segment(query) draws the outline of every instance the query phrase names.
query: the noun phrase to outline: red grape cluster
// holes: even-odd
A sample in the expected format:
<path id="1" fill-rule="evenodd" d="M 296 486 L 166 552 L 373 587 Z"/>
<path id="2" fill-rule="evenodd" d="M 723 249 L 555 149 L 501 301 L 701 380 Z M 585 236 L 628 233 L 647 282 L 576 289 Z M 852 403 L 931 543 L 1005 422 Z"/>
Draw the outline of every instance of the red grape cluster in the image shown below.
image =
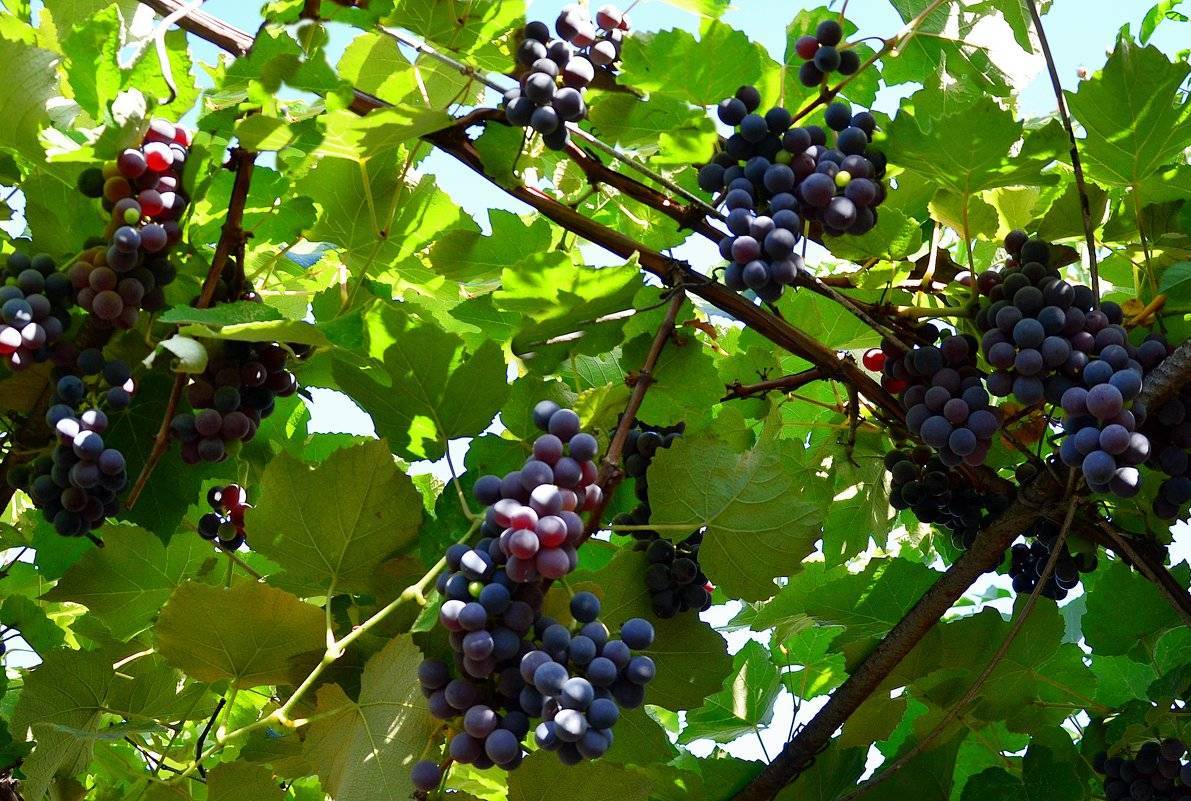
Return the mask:
<path id="1" fill-rule="evenodd" d="M 834 103 L 827 109 L 826 122 L 837 133 L 835 147 L 827 147 L 828 135 L 820 126 L 792 127 L 792 116 L 786 108 L 774 107 L 763 115 L 757 113 L 762 100 L 756 87 L 744 86 L 719 104 L 717 111 L 720 121 L 735 128 L 713 160 L 699 169 L 698 182 L 703 191 L 722 195 L 730 235 L 720 242 L 720 254 L 730 262 L 724 273 L 725 284 L 738 291 L 751 288 L 760 298 L 771 302 L 779 297 L 783 286 L 794 284 L 804 265 L 795 248 L 810 223 L 829 235 L 864 234 L 876 226 L 876 209 L 887 195 L 882 180 L 886 164 L 884 155 L 870 145 L 877 121 L 865 110 L 853 115 L 847 103 Z"/>
<path id="2" fill-rule="evenodd" d="M 207 494 L 207 502 L 212 511 L 203 515 L 198 522 L 198 532 L 202 538 L 214 542 L 221 548 L 228 551 L 235 551 L 245 544 L 246 538 L 244 523 L 246 510 L 253 507 L 248 503 L 246 490 L 238 484 L 230 484 L 224 487 L 212 487 Z"/>
<path id="3" fill-rule="evenodd" d="M 843 29 L 839 22 L 832 20 L 826 20 L 818 24 L 814 35 L 804 35 L 798 38 L 795 43 L 796 54 L 804 60 L 799 73 L 800 82 L 807 87 L 815 87 L 823 83 L 833 71 L 845 75 L 851 75 L 857 72 L 862 64 L 859 55 L 843 41 Z"/>
<path id="4" fill-rule="evenodd" d="M 613 6 L 606 6 L 597 13 L 594 23 L 585 9 L 576 4 L 564 8 L 556 21 L 555 30 L 560 38 L 554 40 L 547 25 L 539 21 L 530 22 L 525 28 L 523 39 L 517 50 L 517 61 L 529 70 L 516 88 L 504 93 L 504 104 L 508 123 L 521 127 L 529 126 L 542 135 L 545 145 L 554 150 L 563 150 L 571 139 L 566 123 L 582 120 L 588 112 L 582 92 L 594 80 L 597 69 L 612 70 L 619 56 L 624 34 L 629 28 L 628 18 Z"/>
<path id="5" fill-rule="evenodd" d="M 1003 242 L 1011 258 L 1000 271 L 987 271 L 976 277 L 977 288 L 990 302 L 979 310 L 974 322 L 982 333 L 982 353 L 995 371 L 988 379 L 988 389 L 997 398 L 1011 395 L 1027 406 L 1045 400 L 1058 404 L 1066 390 L 1076 384 L 1087 362 L 1109 344 L 1125 345 L 1127 332 L 1119 325 L 1123 316 L 1117 303 L 1105 302 L 1096 307 L 1091 289 L 1064 281 L 1054 265 L 1054 247 L 1039 238 L 1030 239 L 1024 231 L 1012 231 Z"/>
<path id="6" fill-rule="evenodd" d="M 981 493 L 974 489 L 962 473 L 948 468 L 939 457 L 932 454 L 929 448 L 919 447 L 910 450 L 895 450 L 885 456 L 885 465 L 891 476 L 890 505 L 897 510 L 910 509 L 920 522 L 939 525 L 951 531 L 953 544 L 958 548 L 967 548 L 973 543 L 984 525 L 1007 508 L 1012 499 L 1004 496 Z"/>
<path id="7" fill-rule="evenodd" d="M 1184 761 L 1187 750 L 1183 742 L 1177 739 L 1167 739 L 1160 742 L 1151 741 L 1142 745 L 1132 757 L 1115 756 L 1110 758 L 1106 753 L 1100 753 L 1093 760 L 1093 768 L 1104 776 L 1103 784 L 1104 796 L 1108 801 L 1185 801 L 1191 797 L 1191 764 Z"/>
<path id="8" fill-rule="evenodd" d="M 580 421 L 577 414 L 550 401 L 541 401 L 533 409 L 534 424 L 544 433 L 534 441 L 532 455 L 521 468 L 502 477 L 490 475 L 480 477 L 473 488 L 476 498 L 487 507 L 483 531 L 494 540 L 492 560 L 502 565 L 511 579 L 518 583 L 527 583 L 538 578 L 559 579 L 571 572 L 577 563 L 576 548 L 582 538 L 583 524 L 577 512 L 595 509 L 602 501 L 602 490 L 596 482 L 598 471 L 593 459 L 598 449 L 596 438 L 580 431 Z"/>
<path id="9" fill-rule="evenodd" d="M 44 253 L 31 257 L 23 253 L 17 252 L 9 255 L 6 264 L 5 279 L 0 285 L 0 356 L 12 371 L 19 371 L 50 357 L 52 349 L 70 323 L 68 305 L 71 299 L 70 287 L 65 277 L 58 273 L 53 259 Z"/>
<path id="10" fill-rule="evenodd" d="M 181 442 L 181 454 L 184 461 L 193 464 L 201 461 L 218 462 L 227 458 L 227 448 L 231 443 L 251 441 L 262 420 L 273 412 L 276 397 L 289 397 L 298 390 L 297 378 L 287 368 L 289 353 L 281 344 L 224 341 L 220 352 L 212 354 L 205 372 L 193 380 L 187 388 L 187 397 L 193 412 L 177 414 L 170 425 L 172 435 Z"/>
<path id="11" fill-rule="evenodd" d="M 78 188 L 89 197 L 102 199 L 103 208 L 111 217 L 104 235 L 107 246 L 90 250 L 67 271 L 78 304 L 99 319 L 123 330 L 134 326 L 139 318 L 139 309 L 156 310 L 165 307 L 163 288 L 176 277 L 176 268 L 167 260 L 168 249 L 181 240 L 180 218 L 189 203 L 182 190 L 182 171 L 189 153 L 190 133 L 166 120 L 153 119 L 139 147 L 125 149 L 114 161 L 81 173 Z"/>

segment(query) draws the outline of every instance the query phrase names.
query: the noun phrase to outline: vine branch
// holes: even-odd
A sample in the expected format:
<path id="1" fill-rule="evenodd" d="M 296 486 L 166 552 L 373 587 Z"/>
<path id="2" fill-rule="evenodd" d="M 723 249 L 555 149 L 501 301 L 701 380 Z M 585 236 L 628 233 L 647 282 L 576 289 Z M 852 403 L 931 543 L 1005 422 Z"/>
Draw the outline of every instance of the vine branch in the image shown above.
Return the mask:
<path id="1" fill-rule="evenodd" d="M 1068 135 L 1070 144 L 1070 153 L 1076 185 L 1080 201 L 1081 212 L 1089 261 L 1089 266 L 1094 298 L 1099 302 L 1100 288 L 1097 256 L 1089 196 L 1079 154 L 1077 140 L 1062 88 L 1061 82 L 1035 0 L 1026 0 L 1045 60 L 1057 103 L 1058 112 Z"/>
<path id="2" fill-rule="evenodd" d="M 236 171 L 226 216 L 210 267 L 199 297 L 194 304 L 195 308 L 202 309 L 210 305 L 220 277 L 232 253 L 238 251 L 246 238 L 242 223 L 257 154 L 235 147 L 231 152 L 227 167 Z M 157 465 L 169 447 L 170 426 L 188 379 L 188 374 L 179 371 L 175 376 L 161 424 L 155 436 L 152 449 L 126 500 L 126 507 L 130 509 L 134 507 Z"/>

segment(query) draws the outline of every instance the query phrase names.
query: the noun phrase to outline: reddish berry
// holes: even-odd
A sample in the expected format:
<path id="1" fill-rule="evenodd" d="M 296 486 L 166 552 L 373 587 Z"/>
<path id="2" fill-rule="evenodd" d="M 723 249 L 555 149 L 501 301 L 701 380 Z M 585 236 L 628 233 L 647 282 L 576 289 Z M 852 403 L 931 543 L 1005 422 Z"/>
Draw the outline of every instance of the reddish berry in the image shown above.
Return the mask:
<path id="1" fill-rule="evenodd" d="M 812 35 L 805 35 L 796 40 L 796 51 L 800 57 L 805 60 L 809 60 L 813 58 L 818 50 L 820 45 L 816 37 Z"/>
<path id="2" fill-rule="evenodd" d="M 899 394 L 905 390 L 908 386 L 907 382 L 901 379 L 897 379 L 887 376 L 883 376 L 881 382 L 885 389 L 893 394 Z"/>
<path id="3" fill-rule="evenodd" d="M 866 369 L 875 372 L 881 372 L 885 366 L 886 357 L 883 351 L 877 348 L 873 348 L 866 351 L 861 359 Z"/>

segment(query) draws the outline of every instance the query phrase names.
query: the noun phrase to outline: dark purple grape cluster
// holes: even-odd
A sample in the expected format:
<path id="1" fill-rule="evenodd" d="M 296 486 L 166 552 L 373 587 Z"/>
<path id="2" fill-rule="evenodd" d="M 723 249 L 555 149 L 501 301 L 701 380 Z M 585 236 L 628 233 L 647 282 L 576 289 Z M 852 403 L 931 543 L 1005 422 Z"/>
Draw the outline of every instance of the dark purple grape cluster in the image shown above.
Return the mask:
<path id="1" fill-rule="evenodd" d="M 940 461 L 948 467 L 983 464 L 991 447 L 992 438 L 1001 425 L 1000 411 L 991 406 L 989 394 L 984 387 L 985 374 L 976 365 L 978 342 L 968 334 L 945 336 L 938 345 L 928 344 L 913 347 L 908 353 L 888 338 L 881 343 L 885 356 L 883 371 L 892 385 L 902 389 L 899 394 L 906 413 L 906 426 L 911 433 L 936 450 Z M 933 342 L 938 330 L 933 326 L 923 326 L 924 337 Z"/>
<path id="2" fill-rule="evenodd" d="M 982 493 L 973 488 L 962 473 L 950 469 L 926 447 L 921 446 L 910 450 L 895 450 L 885 456 L 885 465 L 891 476 L 890 505 L 897 510 L 909 509 L 920 522 L 949 529 L 955 548 L 969 548 L 989 520 L 1005 511 L 1013 499 L 1004 496 Z"/>
<path id="3" fill-rule="evenodd" d="M 841 24 L 834 20 L 826 20 L 818 24 L 814 35 L 802 35 L 795 41 L 795 51 L 804 61 L 799 72 L 799 80 L 805 87 L 816 87 L 827 81 L 831 73 L 838 72 L 843 75 L 851 75 L 857 72 L 861 65 L 861 60 L 856 51 L 843 42 L 844 33 Z"/>
<path id="4" fill-rule="evenodd" d="M 668 619 L 687 611 L 702 612 L 710 608 L 714 588 L 699 566 L 699 551 L 705 533 L 701 528 L 675 544 L 654 531 L 634 531 L 635 548 L 645 550 L 648 565 L 644 580 L 649 593 L 654 614 L 661 619 Z M 653 534 L 650 540 L 639 536 L 640 534 Z"/>
<path id="5" fill-rule="evenodd" d="M 1031 544 L 1017 543 L 1010 550 L 1010 575 L 1014 592 L 1021 594 L 1032 593 L 1037 585 L 1058 539 L 1060 527 L 1051 520 L 1039 518 L 1023 535 L 1034 540 Z M 1096 568 L 1098 560 L 1094 551 L 1072 553 L 1064 541 L 1052 573 L 1040 593 L 1044 597 L 1060 602 L 1079 583 L 1081 574 L 1092 572 Z"/>
<path id="6" fill-rule="evenodd" d="M 541 720 L 534 733 L 538 747 L 557 752 L 565 765 L 602 756 L 612 744 L 612 729 L 622 708 L 635 708 L 644 702 L 644 687 L 656 674 L 652 658 L 632 653 L 653 643 L 654 629 L 645 619 L 629 619 L 622 625 L 620 639 L 610 639 L 609 629 L 599 620 L 601 603 L 593 593 L 579 591 L 570 601 L 573 629 L 541 614 L 543 591 L 540 584 L 519 585 L 497 571 L 486 584 L 473 557 L 479 551 L 455 545 L 448 554 L 448 566 L 458 560 L 459 570 L 440 583 L 446 596 L 467 593 L 468 603 L 452 597 L 443 604 L 439 621 L 448 631 L 457 666 L 467 678 L 453 678 L 452 666 L 435 659 L 425 660 L 419 668 L 419 681 L 432 715 L 448 721 L 462 716 L 461 731 L 452 738 L 447 749 L 454 762 L 514 770 L 525 756 L 521 741 L 529 734 L 533 720 Z M 424 766 L 414 769 L 429 781 L 431 770 Z"/>
<path id="7" fill-rule="evenodd" d="M 251 441 L 263 419 L 273 413 L 276 397 L 289 397 L 298 390 L 297 378 L 287 367 L 290 353 L 282 344 L 229 341 L 222 342 L 222 350 L 212 354 L 205 371 L 188 385 L 186 394 L 193 413 L 179 413 L 171 422 L 171 435 L 181 442 L 181 456 L 188 464 L 223 461 L 227 456 L 227 449 L 232 443 Z"/>
<path id="8" fill-rule="evenodd" d="M 593 21 L 584 7 L 570 4 L 562 10 L 554 26 L 559 39 L 553 39 L 547 25 L 539 21 L 530 22 L 524 29 L 523 39 L 517 50 L 518 63 L 529 69 L 518 85 L 504 94 L 504 106 L 508 123 L 520 127 L 529 127 L 542 135 L 545 146 L 554 150 L 563 150 L 571 140 L 566 124 L 581 121 L 588 113 L 582 91 L 594 80 L 597 70 L 614 71 L 625 33 L 629 27 L 627 16 L 611 5 L 601 8 Z"/>
<path id="9" fill-rule="evenodd" d="M 1185 759 L 1187 750 L 1182 740 L 1170 738 L 1160 742 L 1152 741 L 1145 743 L 1132 755 L 1108 757 L 1107 753 L 1100 753 L 1093 760 L 1093 769 L 1104 776 L 1103 785 L 1104 797 L 1109 801 L 1184 801 L 1191 798 L 1191 765 Z"/>
<path id="10" fill-rule="evenodd" d="M 71 289 L 66 277 L 57 272 L 54 260 L 44 253 L 31 257 L 19 251 L 9 255 L 6 262 L 5 281 L 0 284 L 0 356 L 12 371 L 19 371 L 50 358 L 53 347 L 70 324 L 69 305 L 71 301 Z"/>
<path id="11" fill-rule="evenodd" d="M 236 551 L 246 543 L 245 520 L 246 511 L 252 507 L 247 501 L 247 491 L 239 484 L 230 484 L 223 487 L 214 487 L 209 490 L 206 500 L 212 511 L 203 515 L 199 520 L 198 532 L 203 539 L 214 542 L 221 548 L 228 551 Z"/>
<path id="12" fill-rule="evenodd" d="M 1191 386 L 1183 386 L 1179 393 L 1155 409 L 1147 411 L 1139 429 L 1149 440 L 1152 449 L 1147 465 L 1165 476 L 1154 499 L 1152 509 L 1157 517 L 1168 520 L 1186 519 L 1191 495 Z M 1137 357 L 1145 370 L 1149 371 L 1158 365 L 1170 351 L 1161 336 L 1151 335 L 1138 349 Z"/>
<path id="13" fill-rule="evenodd" d="M 79 356 L 83 376 L 71 374 L 61 375 L 55 386 L 55 395 L 45 417 L 46 424 L 54 431 L 58 443 L 49 454 L 34 460 L 27 476 L 27 492 L 47 519 L 62 536 L 81 536 L 102 526 L 105 519 L 119 511 L 118 495 L 128 484 L 125 458 L 120 451 L 106 446 L 102 436 L 109 426 L 109 418 L 100 407 L 102 400 L 114 396 L 119 400 L 132 390 L 131 374 L 126 364 L 117 360 L 103 364 L 99 378 L 93 380 L 86 370 L 97 351 L 85 351 Z"/>
<path id="14" fill-rule="evenodd" d="M 1087 363 L 1081 372 L 1080 383 L 1067 389 L 1061 397 L 1063 435 L 1059 455 L 1065 465 L 1080 468 L 1090 489 L 1098 493 L 1110 493 L 1122 498 L 1133 498 L 1140 491 L 1142 478 L 1138 469 L 1151 455 L 1151 446 L 1148 438 L 1137 430 L 1139 423 L 1144 422 L 1145 411 L 1131 404 L 1142 389 L 1143 367 L 1131 354 L 1137 352 L 1131 345 L 1113 343 L 1102 347 L 1099 357 Z"/>
<path id="15" fill-rule="evenodd" d="M 665 620 L 688 610 L 700 612 L 710 607 L 713 587 L 700 567 L 698 556 L 704 533 L 699 529 L 676 544 L 652 529 L 640 528 L 628 532 L 634 540 L 634 550 L 645 551 L 649 565 L 644 581 L 650 596 L 654 615 Z M 683 422 L 669 427 L 652 426 L 637 420 L 630 431 L 623 450 L 623 464 L 626 475 L 634 480 L 634 490 L 639 503 L 632 511 L 618 516 L 613 525 L 642 526 L 649 524 L 651 513 L 648 491 L 648 469 L 658 449 L 669 448 L 685 429 Z"/>
<path id="16" fill-rule="evenodd" d="M 165 307 L 164 287 L 176 277 L 176 269 L 168 260 L 168 250 L 181 240 L 180 219 L 189 203 L 182 187 L 182 172 L 189 154 L 190 134 L 183 128 L 163 119 L 153 119 L 139 147 L 126 149 L 113 162 L 83 171 L 77 185 L 86 196 L 102 200 L 103 210 L 111 215 L 105 234 L 106 247 L 91 249 L 67 271 L 78 305 L 115 328 L 129 329 L 138 322 L 140 309 L 157 310 Z"/>
<path id="17" fill-rule="evenodd" d="M 473 546 L 455 544 L 446 552 L 446 568 L 435 585 L 443 599 L 438 621 L 449 633 L 455 668 L 435 659 L 425 661 L 418 674 L 432 714 L 444 720 L 462 716 L 462 731 L 451 740 L 448 751 L 453 760 L 483 767 L 515 768 L 523 757 L 522 741 L 531 731 L 531 719 L 542 719 L 538 745 L 556 750 L 564 762 L 599 756 L 611 745 L 611 728 L 621 708 L 641 705 L 644 685 L 653 677 L 653 660 L 632 655 L 632 649 L 646 649 L 653 640 L 652 626 L 640 619 L 626 621 L 619 640 L 610 640 L 608 628 L 599 621 L 600 602 L 592 593 L 580 592 L 572 596 L 570 609 L 576 625 L 570 628 L 541 613 L 549 580 L 561 578 L 575 568 L 584 526 L 578 511 L 595 509 L 602 501 L 594 459 L 599 443 L 581 430 L 576 413 L 545 400 L 533 408 L 534 423 L 544 433 L 534 441 L 533 453 L 520 470 L 501 476 L 482 476 L 472 489 L 477 499 L 487 506 L 482 538 Z M 442 779 L 435 762 L 415 765 L 415 784 L 423 791 L 431 790 L 432 778 Z"/>
<path id="18" fill-rule="evenodd" d="M 1125 345 L 1126 337 L 1119 305 L 1107 301 L 1096 307 L 1091 289 L 1064 281 L 1054 264 L 1053 247 L 1042 239 L 1028 237 L 1024 231 L 1012 231 L 1004 244 L 1012 259 L 999 271 L 987 271 L 977 276 L 977 289 L 991 301 L 979 310 L 974 321 L 982 334 L 982 353 L 995 371 L 988 379 L 988 390 L 996 397 L 1012 395 L 1020 402 L 1028 406 L 1045 400 L 1058 404 L 1066 390 L 1077 383 L 1086 363 L 1109 344 Z"/>
<path id="19" fill-rule="evenodd" d="M 784 287 L 795 285 L 799 277 L 806 269 L 802 256 L 794 251 L 802 235 L 800 217 L 789 207 L 793 200 L 793 195 L 774 197 L 770 204 L 773 216 L 758 213 L 752 198 L 743 189 L 730 191 L 728 196 L 732 203 L 727 222 L 730 235 L 720 240 L 720 254 L 729 261 L 723 275 L 725 285 L 738 292 L 752 289 L 763 301 L 774 302 L 779 299 Z"/>

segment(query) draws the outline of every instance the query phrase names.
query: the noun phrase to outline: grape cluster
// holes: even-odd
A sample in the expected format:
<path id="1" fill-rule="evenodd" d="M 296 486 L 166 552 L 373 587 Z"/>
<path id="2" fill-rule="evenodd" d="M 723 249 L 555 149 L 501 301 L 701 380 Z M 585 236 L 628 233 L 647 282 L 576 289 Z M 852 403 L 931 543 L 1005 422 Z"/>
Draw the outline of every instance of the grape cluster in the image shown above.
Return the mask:
<path id="1" fill-rule="evenodd" d="M 118 495 L 128 484 L 125 458 L 120 451 L 106 446 L 102 436 L 109 426 L 108 416 L 98 407 L 103 383 L 110 385 L 106 395 L 120 398 L 131 390 L 131 375 L 126 363 L 112 360 L 103 365 L 100 379 L 91 381 L 85 371 L 83 377 L 71 374 L 61 376 L 55 386 L 55 395 L 45 417 L 46 424 L 53 430 L 58 443 L 48 455 L 35 460 L 28 475 L 28 494 L 62 536 L 81 536 L 103 525 L 104 519 L 118 513 Z M 99 351 L 85 351 L 79 362 L 90 368 L 95 365 L 87 363 Z"/>
<path id="2" fill-rule="evenodd" d="M 799 57 L 804 60 L 799 72 L 800 82 L 807 87 L 815 87 L 823 83 L 832 72 L 838 72 L 843 75 L 851 75 L 857 72 L 862 64 L 859 55 L 845 44 L 841 45 L 843 38 L 843 27 L 835 20 L 826 20 L 818 24 L 814 35 L 805 35 L 798 38 L 795 43 L 795 49 Z"/>
<path id="3" fill-rule="evenodd" d="M 214 542 L 221 548 L 228 551 L 237 551 L 246 541 L 244 524 L 246 511 L 252 507 L 247 501 L 247 494 L 244 488 L 236 484 L 230 484 L 224 487 L 212 487 L 207 494 L 207 502 L 212 511 L 203 515 L 198 521 L 198 532 L 202 538 Z"/>
<path id="4" fill-rule="evenodd" d="M 1160 485 L 1152 507 L 1156 516 L 1171 521 L 1186 515 L 1186 507 L 1191 498 L 1191 386 L 1183 386 L 1179 393 L 1152 411 L 1147 411 L 1139 428 L 1152 445 L 1148 466 L 1166 476 Z M 1160 337 L 1151 335 L 1139 348 L 1137 357 L 1145 370 L 1154 369 L 1164 358 L 1169 349 Z"/>
<path id="5" fill-rule="evenodd" d="M 569 5 L 562 10 L 554 26 L 560 39 L 553 39 L 547 25 L 539 21 L 530 22 L 524 29 L 523 40 L 517 50 L 517 61 L 529 70 L 518 85 L 504 94 L 504 106 L 508 123 L 521 127 L 530 127 L 541 135 L 546 146 L 554 150 L 563 150 L 571 139 L 566 123 L 582 120 L 588 112 L 582 91 L 594 80 L 597 69 L 612 70 L 619 56 L 624 34 L 629 28 L 628 17 L 612 6 L 601 7 L 593 22 L 585 9 L 577 5 Z"/>
<path id="6" fill-rule="evenodd" d="M 1052 521 L 1043 518 L 1034 522 L 1023 535 L 1033 539 L 1031 544 L 1017 543 L 1010 550 L 1011 563 L 1009 573 L 1014 591 L 1020 595 L 1034 592 L 1056 543 L 1061 528 Z M 1098 562 L 1095 551 L 1072 553 L 1064 541 L 1052 572 L 1040 594 L 1044 597 L 1057 601 L 1063 600 L 1071 589 L 1078 585 L 1080 574 L 1092 572 L 1096 567 Z"/>
<path id="7" fill-rule="evenodd" d="M 556 750 L 566 764 L 602 755 L 612 743 L 611 728 L 621 709 L 642 704 L 645 684 L 654 676 L 653 661 L 631 653 L 650 646 L 654 632 L 648 621 L 633 619 L 623 623 L 620 640 L 611 640 L 608 628 L 599 620 L 600 602 L 592 593 L 580 592 L 571 597 L 570 612 L 576 623 L 571 628 L 541 613 L 547 584 L 535 578 L 559 579 L 575 567 L 584 526 L 577 510 L 596 508 L 602 500 L 593 459 L 598 446 L 594 437 L 581 432 L 577 414 L 545 400 L 534 407 L 533 421 L 544 433 L 534 441 L 533 453 L 521 469 L 503 476 L 482 476 L 472 489 L 478 501 L 488 506 L 481 540 L 473 546 L 455 544 L 446 553 L 447 570 L 439 576 L 436 586 L 443 598 L 438 621 L 448 633 L 455 665 L 428 659 L 419 670 L 419 679 L 432 714 L 446 721 L 462 716 L 462 731 L 452 738 L 448 748 L 452 760 L 484 767 L 516 768 L 523 757 L 522 740 L 531 732 L 531 719 L 542 719 L 535 733 L 539 747 Z M 422 762 L 414 767 L 414 783 L 423 793 L 438 785 L 442 774 L 436 762 Z"/>
<path id="8" fill-rule="evenodd" d="M 769 302 L 780 296 L 782 286 L 793 284 L 804 265 L 794 249 L 812 221 L 829 235 L 863 234 L 872 229 L 877 220 L 876 207 L 882 203 L 887 192 L 881 181 L 887 167 L 884 155 L 870 145 L 877 121 L 868 111 L 853 114 L 847 103 L 835 102 L 827 109 L 826 122 L 837 133 L 835 147 L 829 149 L 826 131 L 820 126 L 792 127 L 792 114 L 780 105 L 760 115 L 761 95 L 754 86 L 741 86 L 734 97 L 723 100 L 716 109 L 720 121 L 735 128 L 713 160 L 699 169 L 698 183 L 706 193 L 722 193 L 730 236 L 721 241 L 720 254 L 731 263 L 725 271 L 725 283 L 738 291 L 749 288 Z"/>
<path id="9" fill-rule="evenodd" d="M 6 262 L 5 281 L 0 284 L 0 356 L 13 371 L 23 370 L 35 363 L 45 361 L 51 354 L 51 348 L 59 339 L 70 323 L 69 306 L 71 291 L 66 278 L 56 271 L 54 260 L 46 254 L 31 256 L 17 252 L 9 255 Z"/>
<path id="10" fill-rule="evenodd" d="M 181 442 L 181 454 L 184 461 L 192 465 L 202 461 L 219 462 L 226 458 L 229 444 L 251 440 L 262 420 L 273 412 L 276 397 L 289 397 L 298 390 L 297 378 L 287 367 L 289 352 L 282 344 L 224 341 L 220 352 L 212 354 L 205 371 L 187 386 L 187 397 L 193 413 L 178 413 L 170 423 L 171 434 Z"/>
<path id="11" fill-rule="evenodd" d="M 1026 406 L 1041 402 L 1059 403 L 1066 390 L 1076 384 L 1087 362 L 1109 344 L 1125 345 L 1126 337 L 1119 305 L 1107 301 L 1096 307 L 1091 289 L 1064 281 L 1054 265 L 1053 246 L 1039 238 L 1029 238 L 1024 231 L 1013 231 L 1005 238 L 1005 247 L 1012 259 L 999 271 L 986 271 L 976 277 L 977 289 L 990 300 L 976 315 L 975 322 L 982 335 L 982 353 L 995 371 L 988 379 L 989 392 L 998 397 L 1013 395 Z"/>
<path id="12" fill-rule="evenodd" d="M 977 492 L 960 472 L 948 469 L 939 457 L 932 455 L 929 448 L 918 447 L 911 450 L 895 450 L 885 456 L 885 465 L 891 476 L 890 503 L 897 510 L 910 509 L 920 522 L 942 526 L 950 531 L 953 544 L 958 548 L 969 548 L 985 524 L 992 518 L 1002 513 L 1013 500 L 1004 496 Z"/>
<path id="13" fill-rule="evenodd" d="M 440 660 L 427 660 L 419 667 L 419 681 L 433 715 L 447 721 L 462 716 L 462 731 L 454 736 L 447 747 L 452 760 L 485 768 L 497 765 L 509 771 L 517 767 L 523 757 L 522 742 L 535 718 L 542 721 L 535 731 L 537 746 L 558 752 L 560 760 L 567 764 L 601 756 L 612 743 L 612 729 L 621 708 L 634 708 L 644 702 L 644 686 L 654 677 L 655 667 L 651 658 L 632 653 L 650 646 L 655 635 L 649 622 L 633 618 L 622 625 L 620 639 L 612 640 L 607 627 L 599 621 L 600 603 L 595 595 L 583 591 L 572 596 L 570 608 L 576 631 L 540 613 L 543 594 L 540 585 L 520 585 L 498 576 L 456 611 L 458 589 L 450 586 L 457 576 L 475 575 L 467 566 L 468 555 L 477 551 L 456 545 L 448 553 L 448 566 L 458 558 L 459 571 L 449 577 L 443 592 L 449 597 L 440 611 L 440 622 L 449 632 L 457 667 L 469 678 L 452 678 L 452 668 Z M 415 768 L 415 773 L 424 772 L 429 784 L 429 767 Z"/>
<path id="14" fill-rule="evenodd" d="M 1106 801 L 1184 801 L 1191 796 L 1191 764 L 1185 761 L 1187 750 L 1183 741 L 1171 738 L 1160 742 L 1151 741 L 1142 745 L 1132 757 L 1108 757 L 1106 753 L 1100 753 L 1093 759 L 1093 768 L 1104 776 L 1103 789 Z"/>
<path id="15" fill-rule="evenodd" d="M 1110 493 L 1123 498 L 1133 498 L 1141 489 L 1141 475 L 1137 467 L 1150 458 L 1151 448 L 1148 438 L 1137 430 L 1138 423 L 1144 421 L 1144 409 L 1130 409 L 1142 387 L 1143 370 L 1125 345 L 1115 343 L 1104 346 L 1098 357 L 1083 367 L 1079 385 L 1068 388 L 1061 397 L 1063 438 L 1058 454 L 1065 465 L 1081 469 L 1089 488 L 1098 493 Z"/>
<path id="16" fill-rule="evenodd" d="M 697 530 L 678 543 L 673 543 L 652 529 L 641 528 L 629 531 L 633 538 L 635 550 L 645 551 L 648 564 L 644 581 L 650 595 L 653 612 L 658 618 L 667 619 L 689 610 L 703 611 L 710 607 L 713 587 L 700 567 L 698 557 L 704 531 Z M 639 503 L 631 512 L 620 515 L 614 521 L 615 525 L 646 526 L 651 516 L 647 471 L 658 448 L 669 448 L 686 427 L 682 423 L 669 427 L 656 427 L 635 420 L 623 450 L 623 462 L 626 475 L 634 479 L 634 490 Z"/>
<path id="17" fill-rule="evenodd" d="M 86 196 L 102 200 L 103 209 L 111 215 L 105 234 L 106 247 L 92 248 L 67 271 L 78 305 L 115 328 L 128 329 L 137 323 L 140 309 L 155 310 L 165 307 L 164 287 L 176 277 L 176 268 L 168 261 L 168 250 L 182 239 L 179 221 L 188 203 L 182 187 L 182 171 L 189 153 L 190 135 L 185 129 L 161 118 L 152 120 L 140 146 L 124 150 L 115 161 L 82 172 L 77 185 Z"/>
<path id="18" fill-rule="evenodd" d="M 533 409 L 533 422 L 543 433 L 534 441 L 532 454 L 522 467 L 503 476 L 488 475 L 480 477 L 473 488 L 476 498 L 487 507 L 483 531 L 492 540 L 486 560 L 502 569 L 515 583 L 528 583 L 540 577 L 552 580 L 562 578 L 574 569 L 577 563 L 576 548 L 583 535 L 583 523 L 577 512 L 595 509 L 602 502 L 602 490 L 596 482 L 598 471 L 593 459 L 598 449 L 595 437 L 580 431 L 580 420 L 576 413 L 551 401 L 541 401 Z"/>
<path id="19" fill-rule="evenodd" d="M 939 460 L 948 467 L 983 464 L 991 446 L 992 437 L 1001 425 L 1000 411 L 990 406 L 990 394 L 984 389 L 984 374 L 976 365 L 977 342 L 973 336 L 956 334 L 945 337 L 938 345 L 926 344 L 907 351 L 891 340 L 883 340 L 879 357 L 866 355 L 865 365 L 880 365 L 887 388 L 898 393 L 906 412 L 906 426 L 910 432 L 937 451 Z M 933 325 L 918 328 L 921 337 L 932 343 L 939 332 Z"/>

